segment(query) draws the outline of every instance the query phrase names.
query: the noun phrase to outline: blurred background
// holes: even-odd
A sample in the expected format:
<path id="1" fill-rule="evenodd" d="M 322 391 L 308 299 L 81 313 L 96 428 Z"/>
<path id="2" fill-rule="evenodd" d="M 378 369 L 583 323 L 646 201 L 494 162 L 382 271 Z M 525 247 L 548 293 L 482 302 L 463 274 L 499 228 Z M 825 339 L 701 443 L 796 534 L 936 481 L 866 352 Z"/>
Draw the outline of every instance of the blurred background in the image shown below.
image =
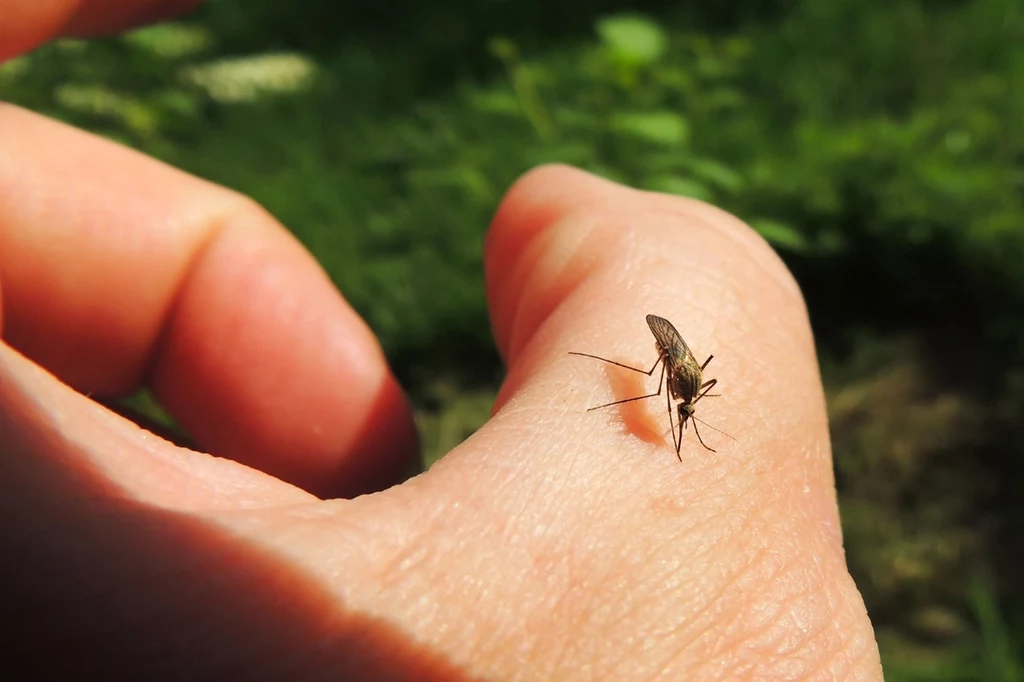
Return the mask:
<path id="1" fill-rule="evenodd" d="M 1019 558 L 1024 530 L 1024 0 L 888 0 L 725 0 L 714 3 L 486 0 L 393 1 L 339 5 L 333 0 L 213 0 L 189 17 L 101 41 L 63 40 L 0 65 L 0 97 L 118 140 L 193 173 L 249 194 L 269 209 L 313 251 L 348 299 L 370 323 L 416 404 L 428 465 L 486 420 L 502 371 L 490 338 L 482 280 L 481 245 L 486 226 L 503 192 L 518 175 L 542 162 L 563 161 L 630 185 L 704 199 L 739 215 L 769 239 L 795 273 L 806 294 L 825 378 L 848 559 L 876 627 L 888 680 L 1024 680 L 1024 629 Z M 159 417 L 153 401 L 143 393 L 133 401 Z"/>

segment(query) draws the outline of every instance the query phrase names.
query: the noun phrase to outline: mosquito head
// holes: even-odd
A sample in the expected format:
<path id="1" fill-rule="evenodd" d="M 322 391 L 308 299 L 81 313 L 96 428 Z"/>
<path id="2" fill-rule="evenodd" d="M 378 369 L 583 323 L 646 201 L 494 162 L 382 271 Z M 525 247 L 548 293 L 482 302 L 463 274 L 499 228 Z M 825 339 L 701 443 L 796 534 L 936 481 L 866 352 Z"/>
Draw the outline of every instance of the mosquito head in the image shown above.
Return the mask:
<path id="1" fill-rule="evenodd" d="M 678 404 L 678 417 L 680 425 L 685 425 L 688 419 L 694 416 L 695 410 L 695 405 L 691 402 L 686 401 Z"/>

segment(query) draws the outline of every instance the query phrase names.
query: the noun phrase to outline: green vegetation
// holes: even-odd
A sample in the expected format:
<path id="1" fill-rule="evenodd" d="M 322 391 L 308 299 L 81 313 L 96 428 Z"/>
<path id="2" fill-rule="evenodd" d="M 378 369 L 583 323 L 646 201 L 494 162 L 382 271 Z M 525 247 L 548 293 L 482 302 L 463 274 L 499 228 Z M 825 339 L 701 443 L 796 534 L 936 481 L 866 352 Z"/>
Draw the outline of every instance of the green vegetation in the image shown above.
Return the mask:
<path id="1" fill-rule="evenodd" d="M 483 233 L 503 190 L 523 171 L 545 161 L 563 161 L 636 186 L 709 200 L 743 217 L 777 247 L 804 287 L 819 343 L 832 417 L 836 465 L 850 565 L 876 624 L 890 680 L 1024 680 L 1017 561 L 1023 547 L 1024 325 L 1024 4 L 1021 0 L 749 3 L 723 3 L 698 15 L 647 3 L 646 15 L 607 15 L 604 2 L 589 3 L 594 15 L 570 15 L 569 3 L 473 3 L 456 0 L 344 17 L 334 3 L 307 0 L 282 7 L 267 2 L 211 4 L 189 19 L 102 41 L 62 41 L 0 67 L 0 96 L 116 139 L 256 198 L 306 243 L 377 333 L 418 407 L 431 461 L 484 421 L 501 371 L 489 337 L 480 262 Z"/>

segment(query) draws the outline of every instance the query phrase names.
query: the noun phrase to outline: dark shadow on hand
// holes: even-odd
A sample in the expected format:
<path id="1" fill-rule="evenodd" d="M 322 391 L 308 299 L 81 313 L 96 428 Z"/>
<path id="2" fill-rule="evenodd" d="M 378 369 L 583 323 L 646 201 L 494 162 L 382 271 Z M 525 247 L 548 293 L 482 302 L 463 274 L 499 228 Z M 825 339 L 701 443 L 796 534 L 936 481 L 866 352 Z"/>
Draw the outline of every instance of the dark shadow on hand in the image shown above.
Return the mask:
<path id="1" fill-rule="evenodd" d="M 0 654 L 0 678 L 23 680 L 79 679 L 92 680 L 467 680 L 471 677 L 450 662 L 382 621 L 335 606 L 338 597 L 318 587 L 316 580 L 293 565 L 192 516 L 150 507 L 128 499 L 98 472 L 80 464 L 88 458 L 65 457 L 79 446 L 63 441 L 53 425 L 5 399 L 20 390 L 7 388 L 0 392 L 0 475 L 6 491 L 0 499 L 0 540 L 4 557 L 0 574 L 4 644 Z M 74 528 L 103 528 L 103 533 L 75 534 Z M 38 455 L 40 451 L 65 453 L 48 459 Z"/>

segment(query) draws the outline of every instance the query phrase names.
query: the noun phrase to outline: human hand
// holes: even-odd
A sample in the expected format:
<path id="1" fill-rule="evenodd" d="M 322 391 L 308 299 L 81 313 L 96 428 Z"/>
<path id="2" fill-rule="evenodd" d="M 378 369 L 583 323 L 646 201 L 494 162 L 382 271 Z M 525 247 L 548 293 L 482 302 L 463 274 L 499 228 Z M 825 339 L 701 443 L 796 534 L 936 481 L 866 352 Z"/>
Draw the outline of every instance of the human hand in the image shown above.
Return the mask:
<path id="1" fill-rule="evenodd" d="M 806 314 L 797 286 L 768 246 L 739 221 L 700 202 L 636 192 L 560 166 L 536 170 L 505 197 L 487 240 L 486 267 L 494 334 L 510 369 L 493 420 L 428 472 L 399 486 L 352 500 L 321 500 L 313 495 L 355 494 L 385 487 L 404 469 L 414 438 L 408 409 L 374 339 L 304 250 L 254 203 L 115 145 L 9 106 L 0 110 L 0 312 L 5 345 L 0 346 L 0 573 L 11 661 L 27 666 L 21 678 L 238 679 L 882 679 L 871 627 L 843 558 L 822 393 Z M 681 464 L 673 452 L 661 401 L 590 413 L 585 408 L 647 386 L 566 351 L 592 352 L 626 362 L 653 362 L 653 343 L 642 317 L 650 311 L 672 319 L 701 360 L 711 352 L 722 398 L 700 402 L 698 415 L 738 439 L 703 434 L 718 453 L 708 453 L 686 432 Z M 82 394 L 125 392 L 144 380 L 205 448 L 230 460 L 172 447 L 110 413 Z"/>

